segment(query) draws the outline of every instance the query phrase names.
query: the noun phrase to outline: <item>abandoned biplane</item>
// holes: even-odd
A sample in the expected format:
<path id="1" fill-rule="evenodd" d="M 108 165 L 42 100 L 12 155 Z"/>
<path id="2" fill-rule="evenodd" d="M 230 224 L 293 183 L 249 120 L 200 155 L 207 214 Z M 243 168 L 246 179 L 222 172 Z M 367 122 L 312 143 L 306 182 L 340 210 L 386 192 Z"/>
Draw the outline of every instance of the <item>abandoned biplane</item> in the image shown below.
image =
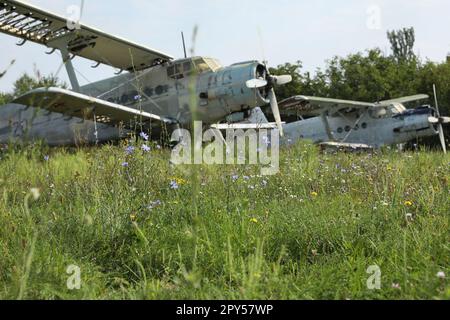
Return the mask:
<path id="1" fill-rule="evenodd" d="M 69 77 L 72 90 L 52 87 L 37 89 L 17 98 L 10 104 L 0 107 L 0 142 L 42 140 L 51 146 L 101 142 L 124 138 L 130 133 L 143 131 L 151 133 L 153 137 L 160 137 L 162 133 L 172 131 L 178 128 L 189 128 L 194 118 L 208 126 L 219 122 L 236 113 L 249 116 L 255 107 L 270 104 L 277 123 L 265 127 L 279 128 L 282 135 L 282 126 L 274 86 L 291 82 L 291 76 L 272 76 L 265 65 L 257 61 L 242 62 L 223 68 L 215 58 L 194 57 L 175 60 L 169 55 L 133 43 L 80 24 L 75 28 L 64 18 L 19 1 L 0 1 L 0 32 L 22 39 L 18 45 L 22 46 L 28 41 L 40 44 L 50 48 L 50 53 L 60 52 Z M 103 64 L 119 69 L 124 74 L 80 87 L 72 61 L 76 57 L 81 57 L 94 61 L 94 67 Z M 248 124 L 246 128 L 258 128 L 253 124 Z"/>

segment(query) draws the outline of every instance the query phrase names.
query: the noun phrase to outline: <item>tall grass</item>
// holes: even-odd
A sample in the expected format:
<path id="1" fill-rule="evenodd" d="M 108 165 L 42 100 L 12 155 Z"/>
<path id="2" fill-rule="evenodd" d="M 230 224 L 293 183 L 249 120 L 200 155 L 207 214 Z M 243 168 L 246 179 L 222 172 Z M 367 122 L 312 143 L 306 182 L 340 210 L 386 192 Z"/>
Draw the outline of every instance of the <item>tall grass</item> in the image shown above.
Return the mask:
<path id="1" fill-rule="evenodd" d="M 202 166 L 195 168 L 198 178 L 192 179 L 192 166 L 170 166 L 170 152 L 154 148 L 149 154 L 137 149 L 132 155 L 125 155 L 125 145 L 78 149 L 48 149 L 42 146 L 10 147 L 0 152 L 0 299 L 322 299 L 450 299 L 448 280 L 437 277 L 438 271 L 449 275 L 449 197 L 450 157 L 431 152 L 401 153 L 386 150 L 377 154 L 320 154 L 314 146 L 302 143 L 282 152 L 280 174 L 269 177 L 258 176 L 259 168 L 251 166 Z M 66 285 L 68 265 L 80 266 L 82 284 L 80 290 L 69 290 Z M 370 275 L 365 272 L 370 265 L 378 265 L 382 273 L 380 290 L 368 290 L 366 283 Z M 41 195 L 30 193 L 31 188 L 38 188 Z M 176 182 L 178 189 L 171 188 L 171 182 Z"/>

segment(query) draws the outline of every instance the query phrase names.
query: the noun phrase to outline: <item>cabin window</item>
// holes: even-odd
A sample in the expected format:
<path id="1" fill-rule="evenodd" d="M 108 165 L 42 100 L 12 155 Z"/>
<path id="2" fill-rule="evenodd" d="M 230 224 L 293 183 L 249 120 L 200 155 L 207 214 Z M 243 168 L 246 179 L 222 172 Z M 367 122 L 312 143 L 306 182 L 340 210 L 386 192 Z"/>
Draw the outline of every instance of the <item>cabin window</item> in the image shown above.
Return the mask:
<path id="1" fill-rule="evenodd" d="M 155 90 L 155 92 L 157 95 L 161 95 L 164 91 L 164 90 L 163 86 L 157 86 Z"/>
<path id="2" fill-rule="evenodd" d="M 361 129 L 367 129 L 368 126 L 367 123 L 363 122 L 365 123 L 362 123 L 361 127 L 363 128 Z"/>
<path id="3" fill-rule="evenodd" d="M 128 100 L 129 99 L 127 94 L 125 94 L 121 96 L 121 100 L 120 100 L 122 104 L 126 104 Z"/>
<path id="4" fill-rule="evenodd" d="M 339 127 L 337 130 L 338 133 L 341 134 L 342 134 L 344 130 L 343 129 L 342 127 Z"/>
<path id="5" fill-rule="evenodd" d="M 193 70 L 193 69 L 191 61 L 187 61 L 189 62 L 184 62 L 183 66 L 183 70 L 184 74 L 191 74 Z"/>
<path id="6" fill-rule="evenodd" d="M 173 65 L 171 66 L 169 66 L 167 70 L 168 76 L 168 77 L 172 77 L 171 78 L 175 75 L 175 66 Z"/>
<path id="7" fill-rule="evenodd" d="M 177 75 L 182 74 L 183 70 L 182 69 L 182 65 L 180 64 L 176 64 L 175 67 L 175 74 Z"/>
<path id="8" fill-rule="evenodd" d="M 145 95 L 149 97 L 151 97 L 153 94 L 153 89 L 148 87 L 147 86 L 144 90 Z"/>
<path id="9" fill-rule="evenodd" d="M 346 132 L 350 132 L 351 131 L 351 127 L 350 126 L 346 126 L 345 129 Z"/>

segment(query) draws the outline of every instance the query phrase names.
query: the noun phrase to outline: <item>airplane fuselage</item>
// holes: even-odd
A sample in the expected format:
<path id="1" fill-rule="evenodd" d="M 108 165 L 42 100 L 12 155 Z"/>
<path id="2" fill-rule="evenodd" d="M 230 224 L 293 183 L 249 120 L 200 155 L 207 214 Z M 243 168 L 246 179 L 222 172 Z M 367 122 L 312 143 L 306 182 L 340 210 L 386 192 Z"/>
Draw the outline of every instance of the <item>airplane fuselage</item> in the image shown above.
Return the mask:
<path id="1" fill-rule="evenodd" d="M 338 115 L 328 118 L 328 122 L 332 132 L 332 137 L 330 137 L 322 118 L 316 117 L 300 121 L 289 123 L 284 126 L 285 136 L 282 140 L 285 144 L 292 144 L 301 139 L 306 139 L 318 143 L 335 141 L 349 143 L 369 145 L 375 147 L 381 147 L 387 145 L 391 145 L 402 144 L 421 137 L 433 136 L 438 134 L 437 128 L 429 122 L 429 117 L 435 115 L 435 111 L 428 107 L 422 107 L 417 109 L 406 110 L 400 113 L 393 115 L 387 115 L 383 117 L 377 117 L 367 112 L 361 116 L 356 114 Z"/>
<path id="2" fill-rule="evenodd" d="M 250 89 L 246 86 L 246 81 L 263 75 L 266 67 L 257 61 L 252 61 L 236 64 L 223 68 L 214 59 L 196 57 L 165 63 L 143 71 L 121 75 L 81 87 L 80 93 L 178 121 L 180 127 L 189 128 L 194 118 L 206 124 L 213 124 L 233 113 L 245 111 L 268 103 L 265 91 Z M 35 140 L 42 140 L 50 145 L 70 145 L 100 141 L 118 140 L 126 136 L 129 131 L 99 123 L 95 124 L 93 119 L 84 119 L 69 117 L 29 106 L 10 104 L 0 107 L 0 143 L 6 143 L 10 141 Z"/>

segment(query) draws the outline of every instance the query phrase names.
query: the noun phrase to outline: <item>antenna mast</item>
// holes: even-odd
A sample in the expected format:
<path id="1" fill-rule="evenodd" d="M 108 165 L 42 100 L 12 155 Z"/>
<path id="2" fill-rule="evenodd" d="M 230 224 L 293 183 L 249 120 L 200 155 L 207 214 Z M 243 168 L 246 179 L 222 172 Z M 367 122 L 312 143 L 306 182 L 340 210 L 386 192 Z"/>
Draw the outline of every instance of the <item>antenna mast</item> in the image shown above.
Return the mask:
<path id="1" fill-rule="evenodd" d="M 183 47 L 184 53 L 184 57 L 187 58 L 187 54 L 185 41 L 184 34 L 185 33 L 181 32 Z"/>

